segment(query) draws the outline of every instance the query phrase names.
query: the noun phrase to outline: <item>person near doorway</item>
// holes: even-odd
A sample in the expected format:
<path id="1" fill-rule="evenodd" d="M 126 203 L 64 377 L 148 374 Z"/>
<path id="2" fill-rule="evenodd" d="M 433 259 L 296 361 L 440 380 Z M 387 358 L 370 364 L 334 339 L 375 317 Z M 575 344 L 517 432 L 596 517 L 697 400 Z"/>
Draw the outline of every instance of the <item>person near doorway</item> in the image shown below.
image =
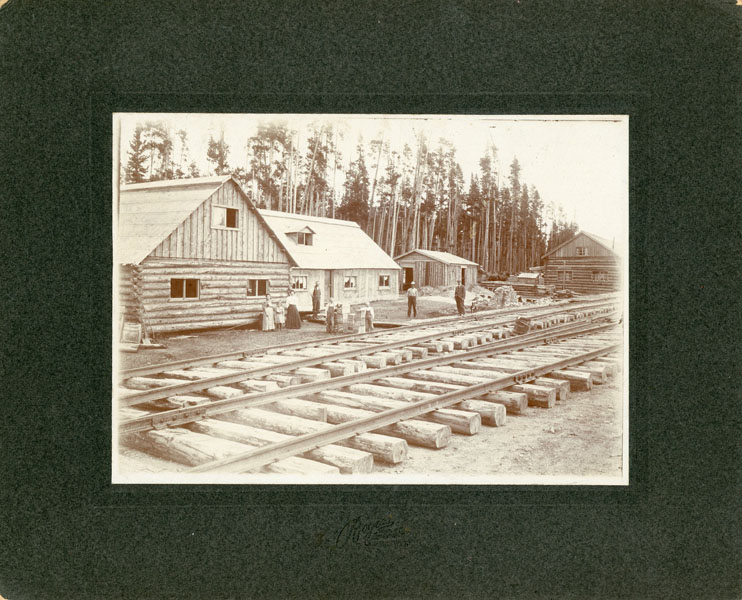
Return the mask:
<path id="1" fill-rule="evenodd" d="M 289 290 L 289 292 L 286 301 L 287 316 L 286 317 L 286 329 L 301 329 L 301 319 L 298 310 L 296 297 L 293 290 Z"/>
<path id="2" fill-rule="evenodd" d="M 371 306 L 370 301 L 365 302 L 365 318 L 366 332 L 373 331 L 374 323 L 374 310 Z"/>
<path id="3" fill-rule="evenodd" d="M 335 312 L 334 301 L 331 297 L 326 308 L 326 329 L 327 333 L 335 333 Z"/>
<path id="4" fill-rule="evenodd" d="M 465 312 L 464 302 L 466 295 L 466 289 L 464 285 L 462 285 L 461 280 L 458 280 L 458 284 L 455 289 L 455 298 L 457 309 L 459 316 L 464 316 Z"/>
<path id="5" fill-rule="evenodd" d="M 312 295 L 313 318 L 318 318 L 319 313 L 320 309 L 321 299 L 321 292 L 318 281 L 315 285 Z"/>
<path id="6" fill-rule="evenodd" d="M 267 294 L 264 302 L 262 306 L 262 331 L 271 331 L 275 330 L 274 307 L 272 303 L 270 294 Z"/>
<path id="7" fill-rule="evenodd" d="M 414 281 L 412 281 L 407 291 L 408 305 L 408 319 L 412 314 L 415 318 L 417 315 L 416 304 L 417 300 L 418 292 Z"/>

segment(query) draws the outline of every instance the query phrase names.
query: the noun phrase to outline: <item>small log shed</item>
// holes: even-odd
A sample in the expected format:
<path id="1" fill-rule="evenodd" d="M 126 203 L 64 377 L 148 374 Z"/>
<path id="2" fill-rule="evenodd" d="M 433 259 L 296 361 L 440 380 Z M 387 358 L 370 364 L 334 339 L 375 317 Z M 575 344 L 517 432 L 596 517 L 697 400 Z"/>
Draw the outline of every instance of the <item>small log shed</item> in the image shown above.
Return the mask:
<path id="1" fill-rule="evenodd" d="M 398 256 L 395 260 L 403 270 L 402 290 L 407 290 L 413 280 L 417 287 L 424 286 L 440 287 L 447 286 L 455 286 L 460 279 L 467 288 L 477 283 L 478 264 L 447 252 L 417 249 Z"/>
<path id="2" fill-rule="evenodd" d="M 142 323 L 145 332 L 165 332 L 202 329 L 253 323 L 258 321 L 265 294 L 269 292 L 276 301 L 283 301 L 289 289 L 289 269 L 293 263 L 291 258 L 237 183 L 230 175 L 154 182 L 122 186 L 118 210 L 118 236 L 115 248 L 115 262 L 119 265 L 118 290 L 120 321 Z"/>
<path id="3" fill-rule="evenodd" d="M 546 285 L 555 286 L 556 289 L 569 289 L 582 294 L 595 294 L 616 291 L 620 288 L 620 258 L 614 250 L 611 241 L 587 232 L 581 231 L 542 257 L 544 264 L 544 277 Z"/>
<path id="4" fill-rule="evenodd" d="M 322 310 L 330 298 L 342 304 L 345 313 L 352 304 L 398 297 L 400 268 L 355 222 L 342 220 L 265 210 L 260 209 L 259 213 L 291 258 L 291 286 L 297 295 L 299 311 L 310 311 L 312 307 L 312 292 L 316 282 L 320 285 Z"/>

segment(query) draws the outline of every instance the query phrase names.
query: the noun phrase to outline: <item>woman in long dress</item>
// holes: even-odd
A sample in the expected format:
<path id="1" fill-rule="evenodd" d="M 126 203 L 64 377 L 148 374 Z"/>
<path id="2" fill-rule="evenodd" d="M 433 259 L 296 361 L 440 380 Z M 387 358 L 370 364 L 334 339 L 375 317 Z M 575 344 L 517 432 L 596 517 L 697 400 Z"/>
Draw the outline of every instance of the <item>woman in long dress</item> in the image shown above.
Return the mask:
<path id="1" fill-rule="evenodd" d="M 297 300 L 293 290 L 290 290 L 286 300 L 287 315 L 286 316 L 286 329 L 301 329 L 301 320 L 297 306 Z"/>
<path id="2" fill-rule="evenodd" d="M 265 301 L 262 306 L 263 313 L 262 318 L 262 331 L 271 331 L 275 330 L 274 309 L 271 299 L 270 295 L 267 293 Z"/>

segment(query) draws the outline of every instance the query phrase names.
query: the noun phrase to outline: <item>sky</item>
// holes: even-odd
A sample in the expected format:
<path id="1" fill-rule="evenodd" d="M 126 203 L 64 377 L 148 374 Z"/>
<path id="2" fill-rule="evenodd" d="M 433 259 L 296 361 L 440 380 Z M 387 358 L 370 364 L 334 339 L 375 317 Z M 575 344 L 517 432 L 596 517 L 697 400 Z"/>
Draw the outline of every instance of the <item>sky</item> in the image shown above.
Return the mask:
<path id="1" fill-rule="evenodd" d="M 521 167 L 520 181 L 536 187 L 545 204 L 561 205 L 568 220 L 575 220 L 581 229 L 615 241 L 615 248 L 623 254 L 628 246 L 628 116 L 612 115 L 485 115 L 296 115 L 117 113 L 114 117 L 114 132 L 120 120 L 121 161 L 125 163 L 129 144 L 137 122 L 160 120 L 172 124 L 172 133 L 181 128 L 187 130 L 190 152 L 204 174 L 208 172 L 206 149 L 210 135 L 218 138 L 222 129 L 230 149 L 229 166 L 244 166 L 246 160 L 245 141 L 255 133 L 258 121 L 286 120 L 290 128 L 301 132 L 299 147 L 306 153 L 306 137 L 310 123 L 322 120 L 335 124 L 345 132 L 340 146 L 344 166 L 355 157 L 358 138 L 362 136 L 366 145 L 383 134 L 393 149 L 402 147 L 405 142 L 415 151 L 415 133 L 423 130 L 434 149 L 442 136 L 453 143 L 468 187 L 471 174 L 479 172 L 479 160 L 493 143 L 497 149 L 501 185 L 506 184 L 513 158 L 517 157 Z M 376 159 L 366 156 L 366 163 L 372 177 L 371 166 Z M 336 185 L 341 186 L 343 178 L 339 172 Z"/>

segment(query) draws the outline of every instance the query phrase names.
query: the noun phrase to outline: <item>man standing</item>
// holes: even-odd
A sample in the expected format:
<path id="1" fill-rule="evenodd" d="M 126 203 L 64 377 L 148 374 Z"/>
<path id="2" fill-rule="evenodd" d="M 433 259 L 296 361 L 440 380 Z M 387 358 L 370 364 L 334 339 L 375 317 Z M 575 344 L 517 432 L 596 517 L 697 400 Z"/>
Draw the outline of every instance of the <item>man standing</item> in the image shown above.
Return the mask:
<path id="1" fill-rule="evenodd" d="M 317 319 L 320 310 L 321 296 L 321 292 L 318 281 L 317 283 L 316 281 L 312 296 L 313 318 Z"/>
<path id="2" fill-rule="evenodd" d="M 415 286 L 415 282 L 412 281 L 409 288 L 407 292 L 408 302 L 408 319 L 410 316 L 413 312 L 415 318 L 417 316 L 416 303 L 418 292 Z"/>
<path id="3" fill-rule="evenodd" d="M 462 285 L 460 279 L 455 289 L 455 298 L 457 309 L 459 316 L 464 316 L 465 312 L 464 303 L 466 295 L 466 290 L 464 285 Z"/>

